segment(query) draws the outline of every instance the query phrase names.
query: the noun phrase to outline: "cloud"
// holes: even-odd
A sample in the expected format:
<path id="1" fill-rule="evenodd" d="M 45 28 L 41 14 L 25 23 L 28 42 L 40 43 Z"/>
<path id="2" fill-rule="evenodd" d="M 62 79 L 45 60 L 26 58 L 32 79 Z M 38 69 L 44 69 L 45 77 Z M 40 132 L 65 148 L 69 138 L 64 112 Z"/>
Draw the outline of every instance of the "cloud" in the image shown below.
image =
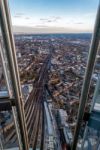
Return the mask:
<path id="1" fill-rule="evenodd" d="M 47 22 L 52 22 L 52 20 L 48 20 Z"/>
<path id="2" fill-rule="evenodd" d="M 21 18 L 23 16 L 15 15 L 14 18 Z"/>
<path id="3" fill-rule="evenodd" d="M 33 27 L 40 28 L 48 28 L 48 26 L 44 25 L 36 25 Z"/>
<path id="4" fill-rule="evenodd" d="M 14 17 L 16 18 L 20 18 L 26 15 L 23 13 L 16 13 Z"/>
<path id="5" fill-rule="evenodd" d="M 26 21 L 27 20 L 31 19 L 29 17 L 25 17 Z"/>
<path id="6" fill-rule="evenodd" d="M 75 22 L 75 24 L 85 24 L 82 22 Z"/>
<path id="7" fill-rule="evenodd" d="M 44 18 L 40 18 L 41 21 L 46 21 L 48 19 Z"/>
<path id="8" fill-rule="evenodd" d="M 40 16 L 30 16 L 23 14 L 25 15 L 20 14 L 16 14 L 16 16 L 12 18 L 12 21 L 13 25 L 18 26 L 22 26 L 36 28 L 40 30 L 41 27 L 43 30 L 48 28 L 51 29 L 53 28 L 54 29 L 53 27 L 58 30 L 59 27 L 59 29 L 64 28 L 64 29 L 67 28 L 72 28 L 73 30 L 73 27 L 75 31 L 77 30 L 84 31 L 82 30 L 88 31 L 93 30 L 93 26 L 94 24 L 92 20 L 91 22 L 91 18 L 86 17 L 86 14 L 83 14 L 83 16 L 77 16 L 71 15 L 63 16 L 59 17 L 61 16 L 56 16 L 52 15 L 52 16 L 43 17 L 42 15 Z M 88 13 L 87 17 L 89 15 Z M 18 16 L 19 15 L 21 16 Z"/>
<path id="9" fill-rule="evenodd" d="M 30 20 L 30 17 L 26 16 L 24 15 L 26 14 L 20 13 L 16 14 L 14 17 L 15 19 L 19 19 Z"/>
<path id="10" fill-rule="evenodd" d="M 48 33 L 82 33 L 91 32 L 91 30 L 87 29 L 89 30 L 82 29 L 84 30 L 72 28 L 71 27 L 67 28 L 61 27 L 49 27 L 45 26 L 47 27 L 43 26 L 38 26 L 32 27 L 18 26 L 13 26 L 13 29 L 14 33 L 15 33 L 19 34 L 17 33 L 22 34 L 20 33 L 24 34 L 23 33 L 29 34 L 33 34 Z"/>
<path id="11" fill-rule="evenodd" d="M 60 18 L 62 17 L 56 16 L 50 16 L 52 17 L 44 18 L 40 18 L 40 21 L 42 21 L 42 23 L 47 23 L 56 22 L 62 19 Z"/>
<path id="12" fill-rule="evenodd" d="M 56 21 L 61 20 L 61 17 L 59 16 L 55 16 L 57 17 L 53 16 L 53 20 Z"/>
<path id="13" fill-rule="evenodd" d="M 16 15 L 21 16 L 26 15 L 23 13 L 16 13 Z"/>

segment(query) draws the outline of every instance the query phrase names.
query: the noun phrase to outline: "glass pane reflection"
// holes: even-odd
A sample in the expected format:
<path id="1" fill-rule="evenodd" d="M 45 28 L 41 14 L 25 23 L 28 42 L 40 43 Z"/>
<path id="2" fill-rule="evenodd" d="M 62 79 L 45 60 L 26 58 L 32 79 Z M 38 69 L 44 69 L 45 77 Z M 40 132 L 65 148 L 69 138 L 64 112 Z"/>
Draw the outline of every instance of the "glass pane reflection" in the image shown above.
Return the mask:
<path id="1" fill-rule="evenodd" d="M 3 41 L 2 33 L 1 32 L 1 27 L 0 29 L 0 97 L 8 97 L 8 96 L 12 97 L 13 95 L 12 89 L 12 85 L 10 77 L 9 69 L 8 62 L 6 55 L 5 49 L 5 45 Z"/>
<path id="2" fill-rule="evenodd" d="M 16 132 L 15 127 L 13 116 L 13 115 L 12 111 L 3 111 L 1 112 L 0 113 L 0 142 L 1 140 L 0 146 L 4 149 L 8 149 L 13 148 L 11 149 L 18 147 L 18 143 L 17 136 Z"/>

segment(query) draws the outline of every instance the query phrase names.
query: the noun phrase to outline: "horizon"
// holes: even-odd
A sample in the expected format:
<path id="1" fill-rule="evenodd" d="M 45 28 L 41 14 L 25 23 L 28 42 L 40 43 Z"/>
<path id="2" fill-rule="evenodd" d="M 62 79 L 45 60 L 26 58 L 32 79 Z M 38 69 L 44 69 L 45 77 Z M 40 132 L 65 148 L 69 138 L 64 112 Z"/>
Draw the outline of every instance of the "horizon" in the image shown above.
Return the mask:
<path id="1" fill-rule="evenodd" d="M 45 28 L 47 29 L 41 28 L 28 27 L 22 26 L 13 26 L 13 32 L 16 34 L 86 34 L 84 33 L 88 34 L 92 34 L 94 32 L 92 31 L 88 31 L 84 30 L 86 31 L 82 30 L 84 31 L 80 30 L 76 30 L 72 29 L 68 30 L 67 28 L 56 28 L 58 27 L 52 28 Z"/>
<path id="2" fill-rule="evenodd" d="M 87 33 L 92 33 L 93 31 L 95 20 L 96 15 L 99 2 L 99 0 L 85 0 L 83 1 L 79 0 L 73 1 L 75 0 L 67 0 L 69 1 L 63 0 L 57 0 L 59 1 L 54 0 L 48 1 L 50 0 L 30 0 L 30 2 L 27 0 L 9 0 L 9 3 L 11 14 L 13 29 L 14 32 L 31 33 L 38 33 L 36 34 L 43 33 Z"/>
<path id="3" fill-rule="evenodd" d="M 32 33 L 26 32 L 14 32 L 14 35 L 50 35 L 48 34 L 54 35 L 58 34 L 59 35 L 63 34 L 70 35 L 70 34 L 75 35 L 79 34 L 82 35 L 92 35 L 94 33 L 92 32 L 63 32 L 65 33 L 61 32 L 60 33 L 56 32 L 58 33 L 53 32 L 49 33 L 50 32 L 46 33 L 45 32 L 39 33 L 34 33 L 30 32 Z"/>

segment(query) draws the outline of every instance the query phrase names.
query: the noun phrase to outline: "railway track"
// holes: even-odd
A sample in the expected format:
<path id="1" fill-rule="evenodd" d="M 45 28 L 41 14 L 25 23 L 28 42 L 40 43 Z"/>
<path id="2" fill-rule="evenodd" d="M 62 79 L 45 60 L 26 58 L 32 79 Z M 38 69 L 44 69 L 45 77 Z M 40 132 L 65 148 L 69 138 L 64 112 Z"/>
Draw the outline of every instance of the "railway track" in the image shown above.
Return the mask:
<path id="1" fill-rule="evenodd" d="M 44 140 L 44 117 L 43 104 L 43 99 L 44 85 L 47 79 L 48 64 L 49 62 L 50 56 L 47 56 L 40 70 L 35 82 L 34 87 L 36 88 L 33 88 L 32 92 L 31 92 L 29 97 L 24 106 L 25 112 L 26 121 L 28 133 L 29 140 L 30 146 L 31 147 L 35 150 L 38 144 L 39 146 L 40 144 L 40 150 L 43 150 Z M 11 122 L 9 125 L 5 126 L 3 130 L 5 131 L 5 143 L 9 148 L 9 144 L 13 143 L 17 143 L 17 137 L 15 128 L 14 123 L 15 122 Z M 1 128 L 0 132 L 3 132 Z"/>

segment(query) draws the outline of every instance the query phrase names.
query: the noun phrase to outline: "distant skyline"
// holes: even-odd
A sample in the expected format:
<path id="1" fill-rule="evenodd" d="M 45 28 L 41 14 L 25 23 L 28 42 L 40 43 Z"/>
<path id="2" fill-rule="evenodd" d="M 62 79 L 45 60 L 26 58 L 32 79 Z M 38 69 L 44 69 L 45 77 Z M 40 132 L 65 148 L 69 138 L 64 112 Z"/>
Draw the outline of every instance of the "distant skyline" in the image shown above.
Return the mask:
<path id="1" fill-rule="evenodd" d="M 11 11 L 12 23 L 14 27 L 14 32 L 18 32 L 25 33 L 23 32 L 30 33 L 77 33 L 92 32 L 93 30 L 96 14 L 99 2 L 99 0 L 7 0 L 9 1 L 10 11 Z"/>

